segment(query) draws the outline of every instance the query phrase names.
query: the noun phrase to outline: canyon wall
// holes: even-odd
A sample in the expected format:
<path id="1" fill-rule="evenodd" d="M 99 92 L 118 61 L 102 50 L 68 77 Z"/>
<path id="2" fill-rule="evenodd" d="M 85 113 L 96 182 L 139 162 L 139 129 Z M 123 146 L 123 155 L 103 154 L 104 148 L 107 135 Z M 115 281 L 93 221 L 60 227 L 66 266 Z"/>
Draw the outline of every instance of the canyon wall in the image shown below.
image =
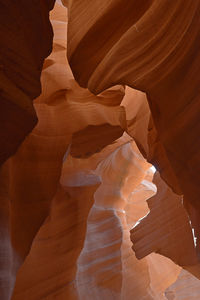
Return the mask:
<path id="1" fill-rule="evenodd" d="M 198 300 L 200 291 L 199 232 L 199 127 L 199 55 L 198 51 L 200 2 L 189 0 L 170 1 L 166 0 L 130 1 L 102 0 L 36 1 L 13 3 L 0 0 L 1 30 L 0 70 L 1 82 L 0 118 L 1 122 L 0 185 L 0 295 L 2 300 L 66 300 L 120 299 L 127 300 Z"/>

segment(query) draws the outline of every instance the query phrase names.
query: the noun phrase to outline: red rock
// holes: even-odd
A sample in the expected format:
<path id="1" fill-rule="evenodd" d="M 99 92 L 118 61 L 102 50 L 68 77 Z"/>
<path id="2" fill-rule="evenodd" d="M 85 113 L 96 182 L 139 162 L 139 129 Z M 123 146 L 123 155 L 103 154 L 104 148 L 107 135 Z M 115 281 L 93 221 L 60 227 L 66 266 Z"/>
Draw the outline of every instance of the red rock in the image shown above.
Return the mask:
<path id="1" fill-rule="evenodd" d="M 44 59 L 50 54 L 52 46 L 52 31 L 49 19 L 49 12 L 53 7 L 55 0 L 35 1 L 32 0 L 28 2 L 23 0 L 14 3 L 10 0 L 6 1 L 1 0 L 0 18 L 1 35 L 0 58 L 0 88 L 1 92 L 0 111 L 0 119 L 1 123 L 0 136 L 1 147 L 0 154 L 0 165 L 12 155 L 16 152 L 17 149 L 24 139 L 37 123 L 37 119 L 32 100 L 41 94 L 40 76 Z"/>
<path id="2" fill-rule="evenodd" d="M 3 143 L 0 161 L 5 161 L 0 170 L 0 293 L 2 300 L 81 299 L 114 299 L 137 300 L 196 299 L 199 290 L 198 281 L 200 271 L 198 239 L 196 248 L 194 235 L 199 238 L 198 133 L 198 55 L 197 49 L 199 34 L 199 2 L 179 0 L 170 2 L 166 0 L 130 1 L 89 1 L 83 0 L 57 1 L 50 17 L 54 32 L 53 51 L 42 64 L 44 59 L 51 51 L 52 33 L 48 15 L 54 4 L 52 0 L 12 3 L 0 0 L 2 8 L 1 54 L 5 69 L 1 70 L 2 102 L 0 139 Z M 157 172 L 152 183 L 153 171 L 147 160 L 155 165 Z M 68 56 L 72 72 L 67 61 L 66 52 Z M 193 294 L 189 285 L 195 290 Z"/>

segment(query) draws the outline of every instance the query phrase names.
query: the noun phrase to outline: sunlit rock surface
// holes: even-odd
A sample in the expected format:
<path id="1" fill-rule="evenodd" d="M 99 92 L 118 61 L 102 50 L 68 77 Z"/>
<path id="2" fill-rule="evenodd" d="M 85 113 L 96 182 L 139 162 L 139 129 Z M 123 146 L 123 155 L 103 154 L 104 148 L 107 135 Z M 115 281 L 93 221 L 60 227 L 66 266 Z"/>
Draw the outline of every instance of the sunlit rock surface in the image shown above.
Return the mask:
<path id="1" fill-rule="evenodd" d="M 154 157 L 159 171 L 166 174 L 162 176 L 172 187 L 174 191 L 185 196 L 185 201 L 190 203 L 199 211 L 200 180 L 199 165 L 199 132 L 200 128 L 199 115 L 199 93 L 200 79 L 199 72 L 200 56 L 198 48 L 200 38 L 199 27 L 200 20 L 199 16 L 200 2 L 191 0 L 187 1 L 181 0 L 176 1 L 160 0 L 137 1 L 119 0 L 101 1 L 95 0 L 91 3 L 86 0 L 71 0 L 69 5 L 68 46 L 68 55 L 70 64 L 75 77 L 82 86 L 87 87 L 96 94 L 116 84 L 124 84 L 140 90 L 146 92 L 153 119 L 157 137 L 153 140 L 155 150 Z M 195 231 L 199 236 L 199 225 Z"/>
<path id="2" fill-rule="evenodd" d="M 84 0 L 60 0 L 55 3 L 50 0 L 13 3 L 0 0 L 0 9 L 2 32 L 0 56 L 3 67 L 1 74 L 1 124 L 0 139 L 2 143 L 0 155 L 0 244 L 0 300 L 93 300 L 97 299 L 114 300 L 195 300 L 200 298 L 199 225 L 199 184 L 198 95 L 198 53 L 195 48 L 198 43 L 199 1 L 184 1 L 150 0 L 146 1 Z M 52 26 L 55 37 L 52 43 Z"/>

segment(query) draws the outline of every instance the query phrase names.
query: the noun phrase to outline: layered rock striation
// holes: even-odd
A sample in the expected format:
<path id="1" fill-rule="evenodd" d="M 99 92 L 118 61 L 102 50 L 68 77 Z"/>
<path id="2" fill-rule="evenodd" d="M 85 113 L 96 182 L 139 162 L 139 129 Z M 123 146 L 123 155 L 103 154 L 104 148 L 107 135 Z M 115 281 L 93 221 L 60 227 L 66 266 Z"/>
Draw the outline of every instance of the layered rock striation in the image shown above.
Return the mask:
<path id="1" fill-rule="evenodd" d="M 200 286 L 199 241 L 199 115 L 198 111 L 199 65 L 198 41 L 199 37 L 199 1 L 185 0 L 170 1 L 164 0 L 132 1 L 96 0 L 42 1 L 0 1 L 1 29 L 0 70 L 0 115 L 1 123 L 0 138 L 1 144 L 0 159 L 0 295 L 2 300 L 65 300 L 121 299 L 126 300 L 188 300 L 198 299 Z"/>

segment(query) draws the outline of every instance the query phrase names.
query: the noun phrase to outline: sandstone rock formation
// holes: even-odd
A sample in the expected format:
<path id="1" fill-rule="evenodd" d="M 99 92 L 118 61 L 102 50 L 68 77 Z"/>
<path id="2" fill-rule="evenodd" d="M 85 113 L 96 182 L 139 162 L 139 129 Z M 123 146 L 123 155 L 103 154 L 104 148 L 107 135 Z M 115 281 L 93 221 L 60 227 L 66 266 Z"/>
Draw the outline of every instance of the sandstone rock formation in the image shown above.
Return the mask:
<path id="1" fill-rule="evenodd" d="M 2 164 L 7 158 L 15 153 L 17 148 L 24 139 L 27 134 L 31 131 L 37 122 L 37 118 L 31 101 L 41 93 L 40 76 L 44 59 L 50 54 L 52 47 L 52 29 L 49 20 L 49 12 L 53 7 L 55 0 L 51 0 L 43 1 L 39 0 L 35 1 L 32 0 L 28 2 L 23 0 L 17 2 L 0 0 L 0 4 L 1 8 L 0 13 L 1 40 L 0 55 L 0 87 L 1 91 L 0 112 L 1 127 L 0 136 L 1 145 L 0 156 L 0 164 Z"/>
<path id="2" fill-rule="evenodd" d="M 181 194 L 198 210 L 199 206 L 199 147 L 197 142 L 199 138 L 199 100 L 198 96 L 199 86 L 199 55 L 198 51 L 199 31 L 199 12 L 200 2 L 191 0 L 187 1 L 182 0 L 174 1 L 163 0 L 135 1 L 93 1 L 91 5 L 88 1 L 72 0 L 69 7 L 69 22 L 68 53 L 69 61 L 76 79 L 82 86 L 87 87 L 94 93 L 98 93 L 116 84 L 124 84 L 140 90 L 146 92 L 157 133 L 157 138 L 164 153 L 157 161 L 159 171 L 163 172 L 163 165 L 160 161 L 166 156 L 167 160 L 165 167 L 173 169 L 173 182 L 169 172 L 165 180 L 170 183 L 175 191 Z M 173 103 L 173 110 L 168 103 Z M 88 18 L 91 14 L 93 18 Z"/>
<path id="3" fill-rule="evenodd" d="M 150 211 L 150 213 L 137 224 L 131 231 L 131 236 L 133 244 L 133 248 L 138 258 L 144 257 L 152 252 L 158 253 L 170 258 L 177 264 L 185 268 L 198 264 L 198 258 L 195 249 L 191 227 L 188 216 L 182 204 L 182 197 L 179 196 L 173 193 L 171 189 L 166 185 L 157 172 L 156 171 L 153 182 L 157 185 L 157 192 L 155 196 L 147 200 Z"/>
<path id="4" fill-rule="evenodd" d="M 0 300 L 65 300 L 121 299 L 126 300 L 189 300 L 198 299 L 200 291 L 199 233 L 199 197 L 198 112 L 198 52 L 196 48 L 198 43 L 199 1 L 136 0 L 132 1 L 100 0 L 58 0 L 32 1 L 28 2 L 21 0 L 17 2 L 0 0 L 1 29 L 1 108 L 0 117 L 2 121 L 0 140 L 2 144 L 0 159 L 1 166 L 0 173 Z M 155 174 L 150 163 L 154 164 L 157 170 Z"/>
<path id="5" fill-rule="evenodd" d="M 192 276 L 186 271 L 182 270 L 176 282 L 166 290 L 165 295 L 168 300 L 172 299 L 177 300 L 188 300 L 186 299 L 194 300 L 199 299 L 199 295 L 200 291 L 199 292 L 200 287 L 199 280 L 196 278 Z"/>

